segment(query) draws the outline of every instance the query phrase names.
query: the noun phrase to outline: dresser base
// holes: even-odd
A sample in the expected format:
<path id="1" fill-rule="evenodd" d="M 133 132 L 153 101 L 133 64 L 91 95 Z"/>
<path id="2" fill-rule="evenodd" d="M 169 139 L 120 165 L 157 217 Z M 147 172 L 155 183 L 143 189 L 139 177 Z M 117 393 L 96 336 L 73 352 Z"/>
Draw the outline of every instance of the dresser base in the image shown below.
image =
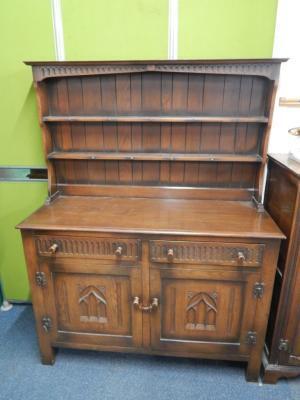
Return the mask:
<path id="1" fill-rule="evenodd" d="M 78 198 L 58 198 L 51 205 L 45 206 L 35 213 L 21 226 L 42 360 L 43 364 L 53 364 L 55 360 L 55 348 L 64 347 L 79 349 L 136 353 L 248 362 L 246 376 L 247 381 L 257 381 L 261 367 L 261 358 L 266 328 L 265 316 L 269 309 L 281 234 L 268 216 L 255 210 L 252 204 L 236 204 L 232 202 L 179 201 L 154 199 L 150 201 L 146 199 Z M 161 213 L 165 216 L 152 225 L 155 216 Z M 245 224 L 238 223 L 240 214 L 245 217 Z M 127 222 L 122 219 L 122 215 L 129 215 Z M 234 224 L 229 221 L 236 221 L 236 230 L 232 232 Z M 89 225 L 82 224 L 88 219 Z M 184 221 L 179 214 L 186 216 Z"/>

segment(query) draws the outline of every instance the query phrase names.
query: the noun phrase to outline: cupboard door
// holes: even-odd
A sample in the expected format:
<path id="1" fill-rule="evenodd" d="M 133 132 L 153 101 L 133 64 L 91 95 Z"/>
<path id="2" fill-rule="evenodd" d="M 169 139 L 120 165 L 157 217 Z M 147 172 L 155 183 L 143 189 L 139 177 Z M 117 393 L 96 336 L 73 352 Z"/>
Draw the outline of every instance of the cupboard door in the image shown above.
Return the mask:
<path id="1" fill-rule="evenodd" d="M 132 306 L 132 297 L 141 295 L 141 273 L 139 267 L 119 264 L 113 265 L 106 264 L 98 260 L 89 260 L 66 259 L 49 262 L 41 260 L 40 268 L 45 274 L 47 283 L 44 289 L 45 300 L 52 323 L 52 341 L 57 344 L 70 343 L 78 343 L 78 347 L 85 345 L 106 346 L 136 347 L 141 345 L 141 316 Z"/>
<path id="2" fill-rule="evenodd" d="M 211 353 L 216 355 L 221 353 L 229 358 L 240 354 L 241 359 L 249 354 L 251 348 L 249 340 L 249 336 L 252 332 L 255 315 L 257 299 L 253 291 L 256 283 L 259 282 L 260 274 L 256 272 L 212 270 L 203 268 L 161 268 L 152 266 L 150 274 L 151 285 L 150 289 L 152 298 L 159 298 L 159 308 L 152 313 L 152 325 L 151 334 L 152 348 L 160 350 L 182 353 L 204 354 Z"/>

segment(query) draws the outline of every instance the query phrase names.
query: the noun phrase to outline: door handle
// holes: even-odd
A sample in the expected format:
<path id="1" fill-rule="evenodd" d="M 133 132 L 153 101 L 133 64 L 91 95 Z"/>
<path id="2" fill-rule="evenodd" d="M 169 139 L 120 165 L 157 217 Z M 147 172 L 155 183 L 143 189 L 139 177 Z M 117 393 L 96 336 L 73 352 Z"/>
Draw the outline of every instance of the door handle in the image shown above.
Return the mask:
<path id="1" fill-rule="evenodd" d="M 150 312 L 154 311 L 158 308 L 159 302 L 158 298 L 153 298 L 151 302 L 152 303 L 147 306 L 143 306 L 140 302 L 140 298 L 136 296 L 133 300 L 133 307 L 137 309 L 144 312 Z"/>

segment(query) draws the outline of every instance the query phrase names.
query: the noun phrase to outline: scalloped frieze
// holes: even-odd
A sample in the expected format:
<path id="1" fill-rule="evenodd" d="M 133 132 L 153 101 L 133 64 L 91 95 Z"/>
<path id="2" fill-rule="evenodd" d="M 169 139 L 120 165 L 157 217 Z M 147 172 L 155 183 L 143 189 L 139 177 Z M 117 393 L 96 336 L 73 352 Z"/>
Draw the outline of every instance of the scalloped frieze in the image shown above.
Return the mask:
<path id="1" fill-rule="evenodd" d="M 277 75 L 279 71 L 279 66 L 275 64 L 267 63 L 243 63 L 239 64 L 233 63 L 229 63 L 225 64 L 201 64 L 197 65 L 191 64 L 187 65 L 183 64 L 161 65 L 155 65 L 155 71 L 166 72 L 191 73 L 214 74 L 220 74 L 243 75 L 255 75 L 264 76 L 272 80 L 276 79 Z"/>
<path id="2" fill-rule="evenodd" d="M 136 66 L 132 65 L 124 66 L 109 65 L 89 66 L 58 66 L 46 65 L 44 66 L 34 66 L 33 71 L 34 79 L 37 81 L 41 81 L 48 78 L 58 77 L 77 76 L 101 75 L 110 74 L 135 73 L 147 71 L 147 65 Z"/>
<path id="3" fill-rule="evenodd" d="M 116 74 L 144 72 L 150 71 L 183 73 L 220 74 L 245 75 L 254 75 L 263 76 L 273 80 L 277 80 L 279 72 L 280 64 L 268 63 L 233 63 L 227 62 L 229 63 L 193 64 L 138 64 L 118 65 L 114 64 L 100 65 L 49 65 L 33 66 L 33 73 L 35 81 L 41 81 L 48 78 L 58 77 L 75 76 L 101 75 L 108 74 Z"/>

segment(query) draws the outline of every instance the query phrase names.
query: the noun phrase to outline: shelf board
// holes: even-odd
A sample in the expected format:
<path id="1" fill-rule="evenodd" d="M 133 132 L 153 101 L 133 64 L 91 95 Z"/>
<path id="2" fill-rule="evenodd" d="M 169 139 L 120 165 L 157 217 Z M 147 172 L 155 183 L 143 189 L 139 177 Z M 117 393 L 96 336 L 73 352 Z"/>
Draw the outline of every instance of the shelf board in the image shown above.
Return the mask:
<path id="1" fill-rule="evenodd" d="M 216 162 L 220 161 L 227 162 L 262 162 L 262 156 L 255 154 L 203 154 L 181 153 L 139 153 L 117 152 L 91 152 L 87 151 L 85 152 L 59 151 L 57 152 L 53 152 L 48 155 L 48 159 L 75 160 L 123 160 L 168 161 L 195 161 Z"/>
<path id="2" fill-rule="evenodd" d="M 172 115 L 164 116 L 131 116 L 125 115 L 123 116 L 119 115 L 111 116 L 107 115 L 97 116 L 77 116 L 75 115 L 71 116 L 49 115 L 42 118 L 43 122 L 199 122 L 232 123 L 236 122 L 255 123 L 264 123 L 268 122 L 268 118 L 264 116 L 195 116 L 170 116 Z"/>

